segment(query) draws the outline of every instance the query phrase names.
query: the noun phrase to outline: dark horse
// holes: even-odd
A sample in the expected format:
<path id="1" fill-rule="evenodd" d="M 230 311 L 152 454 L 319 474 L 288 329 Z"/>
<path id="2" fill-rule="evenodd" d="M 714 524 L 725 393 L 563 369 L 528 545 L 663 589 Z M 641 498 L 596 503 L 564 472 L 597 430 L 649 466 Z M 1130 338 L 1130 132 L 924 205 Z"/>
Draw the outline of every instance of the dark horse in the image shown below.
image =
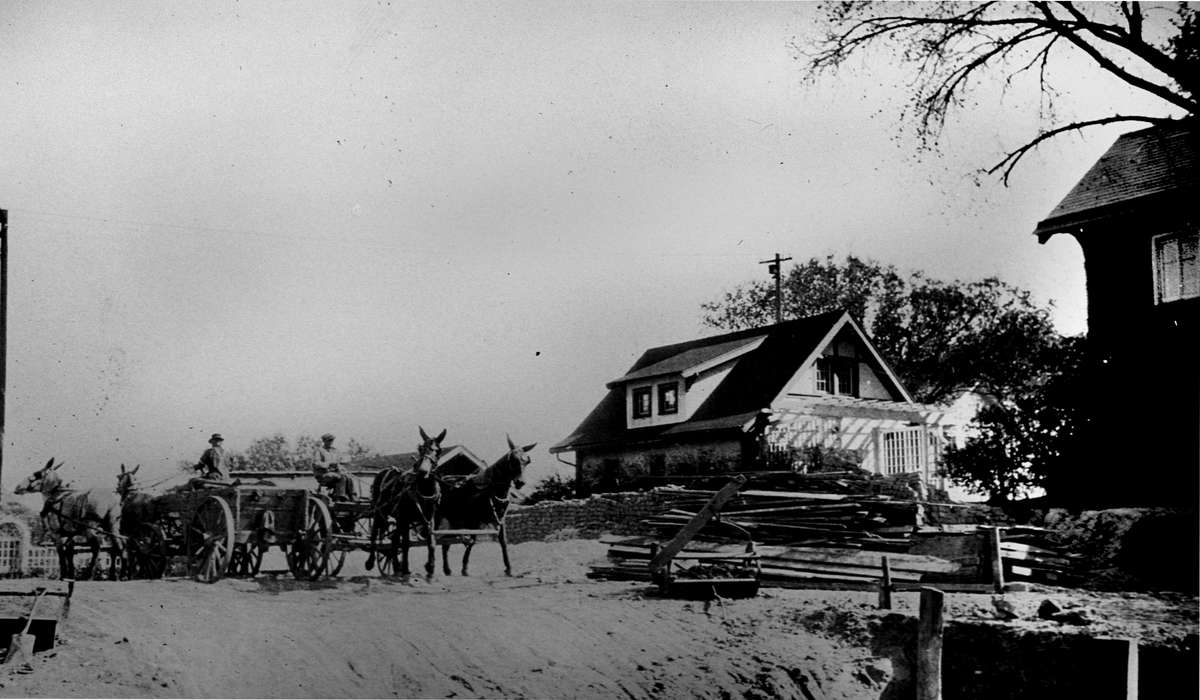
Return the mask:
<path id="1" fill-rule="evenodd" d="M 537 443 L 518 448 L 508 437 L 509 451 L 490 466 L 480 469 L 453 488 L 448 490 L 439 509 L 440 529 L 473 530 L 496 527 L 506 575 L 512 575 L 507 546 L 504 518 L 508 507 L 510 487 L 522 488 L 524 467 L 531 461 L 528 454 Z M 465 547 L 462 560 L 462 576 L 468 575 L 469 557 L 476 538 L 471 534 L 462 537 Z M 450 543 L 443 540 L 443 569 L 446 576 L 451 574 L 448 556 Z"/>
<path id="2" fill-rule="evenodd" d="M 379 534 L 386 530 L 389 517 L 394 520 L 395 528 L 392 532 L 392 552 L 399 546 L 401 558 L 398 569 L 399 575 L 409 575 L 408 549 L 411 541 L 411 528 L 415 525 L 427 531 L 427 560 L 425 568 L 428 577 L 433 577 L 435 554 L 433 528 L 436 509 L 442 493 L 440 483 L 434 473 L 442 450 L 441 443 L 446 434 L 446 429 L 432 439 L 419 427 L 422 442 L 418 449 L 418 460 L 412 471 L 402 471 L 392 466 L 376 474 L 371 486 L 371 507 L 370 553 L 365 568 L 371 570 L 376 560 L 376 541 Z"/>
<path id="3" fill-rule="evenodd" d="M 48 532 L 53 534 L 62 578 L 74 578 L 74 545 L 76 536 L 83 535 L 90 545 L 92 556 L 88 571 L 88 578 L 94 577 L 103 534 L 111 543 L 111 555 L 110 578 L 115 580 L 123 564 L 123 540 L 120 532 L 121 510 L 120 501 L 115 492 L 89 490 L 75 491 L 65 486 L 57 471 L 63 464 L 55 465 L 52 457 L 42 469 L 37 470 L 15 489 L 15 494 L 41 493 L 44 500 L 42 518 Z"/>

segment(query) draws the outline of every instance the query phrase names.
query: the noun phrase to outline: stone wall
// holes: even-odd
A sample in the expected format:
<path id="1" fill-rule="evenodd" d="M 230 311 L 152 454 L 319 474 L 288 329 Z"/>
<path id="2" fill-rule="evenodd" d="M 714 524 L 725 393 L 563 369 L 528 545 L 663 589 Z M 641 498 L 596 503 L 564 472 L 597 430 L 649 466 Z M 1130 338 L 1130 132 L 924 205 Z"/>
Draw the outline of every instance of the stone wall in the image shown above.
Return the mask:
<path id="1" fill-rule="evenodd" d="M 743 446 L 737 439 L 695 443 L 682 443 L 644 448 L 615 449 L 577 453 L 581 483 L 590 489 L 608 491 L 617 490 L 640 477 L 650 476 L 723 474 L 745 468 Z"/>
<path id="2" fill-rule="evenodd" d="M 648 534 L 647 530 L 641 525 L 641 521 L 666 509 L 665 500 L 659 493 L 651 491 L 640 493 L 619 493 L 599 495 L 584 499 L 561 501 L 548 501 L 529 506 L 511 506 L 505 520 L 509 541 L 517 542 L 552 539 L 558 537 L 596 538 L 605 533 L 624 535 Z"/>

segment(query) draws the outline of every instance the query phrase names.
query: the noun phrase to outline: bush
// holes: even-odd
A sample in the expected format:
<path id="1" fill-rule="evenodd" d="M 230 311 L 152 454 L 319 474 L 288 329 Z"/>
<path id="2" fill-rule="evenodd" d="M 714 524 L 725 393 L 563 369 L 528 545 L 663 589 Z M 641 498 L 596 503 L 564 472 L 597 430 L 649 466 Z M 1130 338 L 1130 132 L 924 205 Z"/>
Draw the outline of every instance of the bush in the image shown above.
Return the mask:
<path id="1" fill-rule="evenodd" d="M 560 501 L 575 498 L 575 491 L 576 481 L 574 477 L 564 478 L 560 475 L 551 475 L 539 483 L 522 502 L 523 505 L 531 505 L 545 501 Z"/>

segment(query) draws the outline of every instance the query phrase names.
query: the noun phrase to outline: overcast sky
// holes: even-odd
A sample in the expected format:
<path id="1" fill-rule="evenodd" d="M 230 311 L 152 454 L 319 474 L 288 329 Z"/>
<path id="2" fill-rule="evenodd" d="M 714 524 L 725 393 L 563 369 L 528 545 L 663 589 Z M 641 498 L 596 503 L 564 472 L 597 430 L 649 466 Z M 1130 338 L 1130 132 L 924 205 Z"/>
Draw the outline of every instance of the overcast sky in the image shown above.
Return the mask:
<path id="1" fill-rule="evenodd" d="M 7 1 L 0 10 L 3 119 L 0 123 L 0 207 L 10 210 L 8 391 L 4 491 L 53 454 L 74 478 L 109 483 L 121 462 L 166 475 L 180 459 L 196 460 L 214 431 L 235 451 L 270 433 L 352 436 L 385 453 L 413 449 L 419 424 L 491 461 L 503 453 L 506 432 L 520 443 L 539 442 L 534 465 L 549 474 L 556 462 L 543 448 L 566 436 L 644 348 L 710 334 L 700 324 L 700 304 L 767 273 L 758 262 L 778 252 L 795 258 L 855 254 L 946 279 L 996 275 L 1056 304 L 1055 321 L 1068 334 L 1086 329 L 1084 280 L 1079 246 L 1063 236 L 1039 247 L 1030 232 L 1125 127 L 1055 140 L 1020 166 L 1010 188 L 969 174 L 1034 133 L 1038 122 L 1030 95 L 989 93 L 948 128 L 943 156 L 919 158 L 897 122 L 907 79 L 885 57 L 809 86 L 788 43 L 812 37 L 818 13 L 809 4 L 253 3 L 51 3 Z M 1081 72 L 1063 91 L 1080 112 L 1139 104 Z"/>

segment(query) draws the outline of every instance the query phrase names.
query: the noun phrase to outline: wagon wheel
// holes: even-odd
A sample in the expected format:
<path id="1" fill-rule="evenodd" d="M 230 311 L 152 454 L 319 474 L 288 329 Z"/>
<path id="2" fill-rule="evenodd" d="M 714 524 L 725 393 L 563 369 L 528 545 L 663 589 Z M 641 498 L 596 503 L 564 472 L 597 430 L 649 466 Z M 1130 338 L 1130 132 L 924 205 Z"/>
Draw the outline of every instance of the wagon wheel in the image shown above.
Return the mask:
<path id="1" fill-rule="evenodd" d="M 350 532 L 343 530 L 343 534 L 350 536 L 356 540 L 369 541 L 372 515 L 368 508 L 360 512 L 353 523 L 353 528 Z M 359 547 L 352 543 L 345 543 L 339 548 L 333 550 L 330 554 L 330 559 L 328 575 L 335 576 L 339 574 L 345 563 L 349 551 Z M 361 546 L 362 550 L 367 551 L 367 546 Z"/>
<path id="2" fill-rule="evenodd" d="M 226 501 L 219 496 L 209 496 L 195 512 L 189 525 L 187 535 L 187 544 L 189 559 L 189 570 L 198 582 L 212 583 L 220 579 L 225 573 L 229 565 L 235 542 L 234 522 L 231 509 Z"/>
<path id="3" fill-rule="evenodd" d="M 258 537 L 252 536 L 245 542 L 235 546 L 229 569 L 235 575 L 245 577 L 253 577 L 259 574 L 264 553 L 266 548 Z"/>
<path id="4" fill-rule="evenodd" d="M 287 559 L 290 571 L 299 580 L 316 580 L 326 573 L 330 555 L 332 521 L 328 508 L 323 501 L 310 497 L 307 501 L 306 512 L 303 527 L 297 530 L 295 537 L 287 551 Z"/>
<path id="5" fill-rule="evenodd" d="M 135 578 L 160 579 L 164 575 L 168 564 L 167 544 L 162 528 L 152 523 L 138 524 L 128 541 L 128 555 L 130 559 L 130 577 Z"/>

